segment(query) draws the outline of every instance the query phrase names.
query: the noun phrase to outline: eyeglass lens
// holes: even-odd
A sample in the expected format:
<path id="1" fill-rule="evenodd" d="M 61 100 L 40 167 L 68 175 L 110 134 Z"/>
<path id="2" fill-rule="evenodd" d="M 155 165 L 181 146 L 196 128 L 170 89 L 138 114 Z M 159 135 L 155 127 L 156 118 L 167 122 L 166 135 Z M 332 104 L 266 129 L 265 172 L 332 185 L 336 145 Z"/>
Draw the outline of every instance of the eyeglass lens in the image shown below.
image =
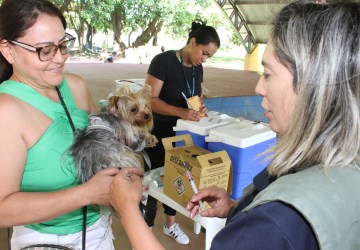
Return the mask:
<path id="1" fill-rule="evenodd" d="M 75 39 L 69 39 L 71 40 L 67 40 L 58 45 L 53 45 L 42 47 L 42 48 L 39 52 L 39 54 L 40 60 L 44 61 L 51 60 L 55 55 L 58 49 L 59 48 L 62 55 L 68 54 L 73 47 L 75 41 L 73 40 Z"/>

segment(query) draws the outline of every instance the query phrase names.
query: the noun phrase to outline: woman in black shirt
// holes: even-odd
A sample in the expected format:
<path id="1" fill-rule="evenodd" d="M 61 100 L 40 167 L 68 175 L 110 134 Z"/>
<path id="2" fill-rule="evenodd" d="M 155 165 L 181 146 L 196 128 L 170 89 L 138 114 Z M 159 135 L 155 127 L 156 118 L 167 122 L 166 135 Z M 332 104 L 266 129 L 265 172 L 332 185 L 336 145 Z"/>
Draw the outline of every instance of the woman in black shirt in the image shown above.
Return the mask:
<path id="1" fill-rule="evenodd" d="M 220 40 L 218 35 L 214 28 L 198 22 L 193 22 L 186 45 L 179 50 L 173 51 L 166 51 L 154 57 L 149 67 L 146 83 L 152 86 L 152 95 L 151 102 L 154 118 L 154 128 L 152 132 L 157 138 L 159 142 L 156 147 L 147 149 L 151 162 L 151 168 L 153 169 L 164 166 L 164 162 L 165 154 L 161 139 L 166 137 L 170 137 L 175 135 L 173 128 L 176 124 L 177 119 L 181 118 L 185 120 L 196 121 L 200 119 L 200 113 L 206 114 L 208 110 L 202 102 L 202 104 L 199 111 L 189 109 L 183 94 L 188 98 L 196 96 L 203 98 L 202 93 L 203 71 L 202 63 L 215 54 L 220 45 Z M 167 216 L 164 228 L 164 233 L 173 237 L 179 244 L 188 244 L 190 240 L 175 221 L 176 211 L 164 204 L 164 211 Z M 145 211 L 145 219 L 149 227 L 153 226 L 156 213 L 157 204 L 157 200 L 150 196 L 148 199 Z"/>

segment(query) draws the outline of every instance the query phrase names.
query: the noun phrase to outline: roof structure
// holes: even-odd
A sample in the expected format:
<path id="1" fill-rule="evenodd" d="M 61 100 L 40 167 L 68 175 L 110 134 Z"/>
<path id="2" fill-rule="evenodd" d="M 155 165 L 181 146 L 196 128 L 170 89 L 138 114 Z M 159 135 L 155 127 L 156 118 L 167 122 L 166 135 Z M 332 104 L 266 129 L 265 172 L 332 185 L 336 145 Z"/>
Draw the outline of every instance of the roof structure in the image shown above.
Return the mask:
<path id="1" fill-rule="evenodd" d="M 284 1 L 274 0 L 214 0 L 223 11 L 238 33 L 241 43 L 250 54 L 254 44 L 263 43 L 267 43 L 271 28 L 271 22 L 275 14 L 285 5 Z"/>
<path id="2" fill-rule="evenodd" d="M 295 1 L 289 0 L 214 0 L 224 12 L 238 33 L 242 44 L 249 55 L 256 44 L 263 43 L 267 43 L 271 29 L 271 22 L 273 19 L 275 14 L 278 12 L 287 4 Z M 325 0 L 328 2 L 339 2 L 344 0 Z M 356 0 L 358 3 L 360 0 Z"/>

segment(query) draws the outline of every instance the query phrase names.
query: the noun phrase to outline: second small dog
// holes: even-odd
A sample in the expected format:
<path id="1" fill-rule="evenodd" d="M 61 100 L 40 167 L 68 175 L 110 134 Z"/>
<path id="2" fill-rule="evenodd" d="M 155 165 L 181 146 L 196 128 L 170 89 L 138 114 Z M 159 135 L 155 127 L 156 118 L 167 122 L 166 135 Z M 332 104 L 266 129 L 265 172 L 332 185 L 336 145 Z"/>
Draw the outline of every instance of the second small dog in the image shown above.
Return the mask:
<path id="1" fill-rule="evenodd" d="M 139 134 L 145 138 L 146 143 L 146 147 L 154 147 L 158 141 L 155 136 L 150 133 L 153 128 L 153 118 L 151 106 L 150 102 L 151 94 L 151 85 L 146 84 L 137 92 L 131 91 L 129 85 L 123 85 L 119 87 L 114 95 L 110 97 L 107 105 L 105 109 L 110 113 L 118 117 L 123 120 L 126 120 L 132 123 L 139 130 Z"/>

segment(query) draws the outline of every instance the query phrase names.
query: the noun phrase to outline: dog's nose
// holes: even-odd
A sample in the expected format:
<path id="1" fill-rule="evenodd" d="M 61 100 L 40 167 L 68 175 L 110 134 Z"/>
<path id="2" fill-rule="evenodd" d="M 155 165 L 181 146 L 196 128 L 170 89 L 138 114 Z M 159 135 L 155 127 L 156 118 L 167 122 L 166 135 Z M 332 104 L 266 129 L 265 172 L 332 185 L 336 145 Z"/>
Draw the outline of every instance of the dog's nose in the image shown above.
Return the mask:
<path id="1" fill-rule="evenodd" d="M 149 119 L 149 115 L 147 113 L 145 116 L 144 114 L 144 119 L 147 120 Z"/>

